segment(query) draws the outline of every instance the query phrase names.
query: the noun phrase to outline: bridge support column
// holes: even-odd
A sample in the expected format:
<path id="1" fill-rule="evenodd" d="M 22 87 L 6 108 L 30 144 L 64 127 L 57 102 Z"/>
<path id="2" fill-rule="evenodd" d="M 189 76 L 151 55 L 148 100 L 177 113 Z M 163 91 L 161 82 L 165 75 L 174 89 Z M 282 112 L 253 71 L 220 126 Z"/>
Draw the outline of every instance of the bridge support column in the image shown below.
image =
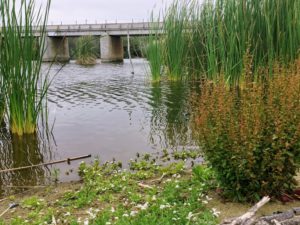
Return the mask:
<path id="1" fill-rule="evenodd" d="M 45 50 L 43 58 L 43 62 L 51 62 L 55 61 L 60 62 L 67 62 L 70 60 L 69 47 L 68 38 L 64 37 L 46 37 L 45 44 Z"/>
<path id="2" fill-rule="evenodd" d="M 105 35 L 100 38 L 101 59 L 101 62 L 123 62 L 123 58 L 124 54 L 122 39 L 120 36 L 115 36 Z"/>

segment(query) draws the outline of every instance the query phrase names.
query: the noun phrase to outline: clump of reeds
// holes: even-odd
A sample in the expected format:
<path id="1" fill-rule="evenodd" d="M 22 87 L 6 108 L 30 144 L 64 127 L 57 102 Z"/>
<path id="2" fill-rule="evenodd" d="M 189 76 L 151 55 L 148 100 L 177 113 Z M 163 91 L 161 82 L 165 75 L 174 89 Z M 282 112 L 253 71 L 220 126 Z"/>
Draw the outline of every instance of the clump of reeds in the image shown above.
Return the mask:
<path id="1" fill-rule="evenodd" d="M 273 74 L 273 65 L 278 62 L 282 65 L 287 65 L 295 60 L 299 57 L 300 41 L 300 1 L 296 0 L 264 0 L 260 1 L 254 0 L 207 0 L 201 5 L 194 1 L 190 0 L 182 1 L 175 0 L 173 4 L 163 13 L 163 33 L 160 37 L 163 43 L 163 62 L 167 69 L 167 74 L 170 80 L 175 80 L 182 79 L 186 77 L 191 79 L 206 78 L 214 80 L 218 79 L 220 74 L 224 75 L 227 83 L 232 84 L 239 84 L 241 74 L 245 66 L 243 62 L 243 58 L 246 53 L 251 55 L 253 60 L 252 67 L 252 80 L 260 79 L 261 75 L 259 72 L 261 68 L 265 68 L 269 71 L 269 75 Z"/>
<path id="2" fill-rule="evenodd" d="M 152 82 L 159 82 L 161 78 L 162 72 L 162 64 L 163 66 L 162 59 L 162 53 L 161 49 L 162 47 L 161 40 L 155 35 L 153 36 L 149 36 L 148 39 L 149 39 L 147 44 L 146 55 L 149 62 L 150 71 L 151 71 Z"/>
<path id="3" fill-rule="evenodd" d="M 76 59 L 76 63 L 82 65 L 92 65 L 96 64 L 97 55 L 96 53 L 96 49 L 94 45 L 94 41 L 92 36 L 82 36 L 84 37 L 80 37 L 76 43 L 75 54 Z"/>
<path id="4" fill-rule="evenodd" d="M 3 84 L 3 91 L 4 101 L 6 105 L 7 116 L 9 121 L 9 126 L 12 133 L 19 135 L 34 133 L 37 128 L 38 118 L 43 111 L 45 106 L 44 102 L 49 83 L 47 77 L 40 74 L 42 60 L 45 47 L 45 29 L 47 22 L 50 5 L 50 0 L 46 1 L 45 10 L 41 7 L 37 8 L 34 0 L 23 0 L 19 1 L 13 0 L 0 0 L 1 37 L 0 48 L 0 73 Z M 37 38 L 34 30 L 37 29 L 40 36 Z M 39 46 L 40 51 L 36 51 L 36 46 Z"/>
<path id="5" fill-rule="evenodd" d="M 160 35 L 161 30 L 161 26 L 160 19 L 161 18 L 155 19 L 152 13 L 151 20 L 151 32 L 149 36 L 144 40 L 143 45 L 145 45 L 143 49 L 146 57 L 148 59 L 152 80 L 152 82 L 159 82 L 161 79 L 163 68 L 163 49 L 162 51 L 163 46 L 162 39 Z"/>
<path id="6" fill-rule="evenodd" d="M 166 66 L 168 79 L 173 81 L 182 79 L 184 77 L 185 73 L 186 54 L 188 45 L 187 38 L 187 34 L 186 29 L 188 28 L 189 10 L 189 5 L 185 2 L 175 1 L 167 10 L 163 18 L 164 20 L 163 26 L 164 34 L 163 32 L 164 38 L 164 62 Z"/>

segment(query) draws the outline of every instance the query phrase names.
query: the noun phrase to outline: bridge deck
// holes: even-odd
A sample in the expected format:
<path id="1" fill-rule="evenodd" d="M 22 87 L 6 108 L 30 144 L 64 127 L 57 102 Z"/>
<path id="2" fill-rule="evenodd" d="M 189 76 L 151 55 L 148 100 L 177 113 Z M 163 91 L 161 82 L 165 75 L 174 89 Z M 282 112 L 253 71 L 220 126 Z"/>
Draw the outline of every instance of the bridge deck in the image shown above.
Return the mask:
<path id="1" fill-rule="evenodd" d="M 161 32 L 162 23 L 156 23 L 141 22 L 137 23 L 120 23 L 98 24 L 90 24 L 68 25 L 48 25 L 46 29 L 47 33 L 47 36 L 52 37 L 58 37 L 65 36 L 63 37 L 78 36 L 89 36 L 87 35 L 96 36 L 101 36 L 106 34 L 113 36 L 124 36 L 128 34 L 134 36 L 144 35 L 148 35 L 152 33 L 155 28 Z M 38 36 L 38 27 L 36 32 Z"/>

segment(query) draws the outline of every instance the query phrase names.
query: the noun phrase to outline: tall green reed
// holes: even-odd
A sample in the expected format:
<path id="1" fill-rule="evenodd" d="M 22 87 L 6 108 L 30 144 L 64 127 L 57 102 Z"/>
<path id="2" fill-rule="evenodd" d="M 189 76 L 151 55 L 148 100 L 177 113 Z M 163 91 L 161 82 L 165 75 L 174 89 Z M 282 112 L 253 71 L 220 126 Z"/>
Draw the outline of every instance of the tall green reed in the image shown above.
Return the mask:
<path id="1" fill-rule="evenodd" d="M 259 80 L 266 74 L 260 74 L 259 71 L 263 71 L 272 76 L 274 64 L 278 63 L 287 66 L 299 57 L 300 41 L 300 1 L 296 0 L 263 0 L 259 1 L 255 0 L 207 0 L 200 5 L 197 1 L 189 0 L 181 1 L 175 0 L 173 4 L 163 13 L 164 23 L 163 27 L 164 31 L 161 37 L 163 44 L 163 62 L 167 69 L 169 79 L 174 80 L 187 78 L 192 79 L 206 78 L 207 79 L 218 80 L 221 75 L 225 77 L 228 84 L 238 84 L 244 81 L 243 72 L 246 67 L 251 70 L 251 80 Z M 244 62 L 245 55 L 251 55 L 251 62 Z"/>
<path id="2" fill-rule="evenodd" d="M 164 61 L 167 71 L 167 75 L 169 80 L 179 80 L 183 78 L 185 74 L 185 70 L 186 54 L 188 45 L 187 38 L 187 34 L 185 31 L 188 27 L 189 11 L 188 9 L 189 5 L 185 2 L 175 1 L 166 11 L 164 17 L 163 16 L 164 22 L 163 28 L 164 32 L 163 34 L 164 36 Z"/>
<path id="3" fill-rule="evenodd" d="M 160 19 L 159 17 L 156 21 L 154 18 L 152 13 L 151 20 L 151 33 L 143 43 L 145 46 L 145 50 L 146 57 L 148 60 L 151 74 L 152 82 L 159 82 L 161 79 L 163 67 L 163 61 L 162 63 L 163 58 L 162 54 L 163 54 L 162 48 L 163 46 L 160 31 L 161 33 L 161 26 Z"/>
<path id="4" fill-rule="evenodd" d="M 23 0 L 19 1 L 13 0 L 0 0 L 0 4 L 1 34 L 2 36 L 0 56 L 0 73 L 4 88 L 4 97 L 6 104 L 8 121 L 11 132 L 20 136 L 24 134 L 30 134 L 36 131 L 39 117 L 45 110 L 46 95 L 49 85 L 48 76 L 40 74 L 43 55 L 45 50 L 45 32 L 50 6 L 51 0 L 47 0 L 44 8 L 36 6 L 35 0 Z M 38 30 L 39 38 L 36 34 L 36 28 Z M 40 50 L 37 51 L 37 45 Z"/>

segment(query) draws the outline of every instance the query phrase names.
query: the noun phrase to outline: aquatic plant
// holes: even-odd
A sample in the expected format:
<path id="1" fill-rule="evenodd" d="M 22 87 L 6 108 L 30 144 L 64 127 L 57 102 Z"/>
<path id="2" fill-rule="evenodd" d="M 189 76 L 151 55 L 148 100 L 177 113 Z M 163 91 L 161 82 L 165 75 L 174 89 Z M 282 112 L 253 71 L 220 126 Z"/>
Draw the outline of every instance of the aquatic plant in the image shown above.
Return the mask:
<path id="1" fill-rule="evenodd" d="M 217 0 L 214 4 L 209 0 L 203 5 L 198 17 L 194 23 L 195 27 L 193 34 L 199 37 L 205 50 L 204 57 L 201 57 L 201 61 L 205 65 L 203 73 L 207 73 L 207 77 L 214 78 L 220 74 L 225 74 L 226 81 L 231 84 L 238 84 L 240 81 L 241 73 L 245 67 L 245 63 L 243 60 L 245 54 L 250 54 L 252 57 L 252 80 L 260 79 L 259 68 L 263 67 L 269 69 L 268 73 L 272 76 L 272 68 L 275 62 L 279 62 L 286 65 L 299 57 L 300 39 L 300 6 L 299 1 L 291 0 L 284 1 L 276 0 L 266 0 L 262 1 L 248 0 Z M 199 55 L 203 54 L 199 48 Z"/>
<path id="2" fill-rule="evenodd" d="M 76 63 L 82 65 L 92 65 L 96 64 L 97 54 L 96 55 L 96 50 L 94 44 L 94 40 L 92 36 L 84 36 L 82 37 L 81 37 L 77 40 L 76 45 L 75 51 Z"/>
<path id="3" fill-rule="evenodd" d="M 148 41 L 146 53 L 146 56 L 149 62 L 150 70 L 151 72 L 152 82 L 158 82 L 161 80 L 162 70 L 163 67 L 161 66 L 163 65 L 162 60 L 162 49 L 161 51 L 162 46 L 161 41 L 158 37 L 156 33 L 155 35 L 151 35 L 148 37 Z"/>
<path id="4" fill-rule="evenodd" d="M 230 84 L 237 84 L 244 82 L 241 80 L 241 73 L 245 67 L 244 56 L 248 53 L 252 58 L 252 80 L 256 80 L 261 79 L 260 68 L 267 68 L 269 76 L 273 74 L 273 65 L 279 62 L 285 66 L 293 62 L 299 57 L 300 41 L 300 2 L 296 0 L 264 0 L 260 1 L 252 0 L 207 0 L 202 4 L 192 0 L 179 1 L 175 0 L 173 4 L 163 12 L 163 34 L 159 37 L 163 43 L 163 62 L 167 69 L 169 80 L 175 80 L 187 78 L 191 79 L 208 78 L 213 80 L 217 80 L 220 74 L 225 75 L 226 82 Z"/>
<path id="5" fill-rule="evenodd" d="M 175 1 L 167 10 L 163 18 L 164 19 L 163 26 L 163 36 L 164 46 L 163 44 L 164 52 L 164 63 L 167 69 L 167 75 L 169 80 L 178 80 L 182 79 L 185 75 L 185 71 L 186 55 L 188 45 L 186 32 L 184 31 L 188 28 L 189 10 L 188 5 L 186 1 Z"/>
<path id="6" fill-rule="evenodd" d="M 150 25 L 150 35 L 140 42 L 140 49 L 142 49 L 143 58 L 144 57 L 148 60 L 152 81 L 153 82 L 155 83 L 161 81 L 161 80 L 163 73 L 163 41 L 161 37 L 161 33 L 162 29 L 161 26 L 160 17 L 156 18 L 154 16 L 152 11 L 149 27 Z"/>
<path id="7" fill-rule="evenodd" d="M 41 7 L 37 8 L 35 0 L 22 1 L 10 0 L 0 0 L 0 6 L 1 30 L 2 40 L 0 44 L 0 73 L 4 88 L 3 93 L 6 105 L 10 129 L 13 134 L 21 135 L 34 133 L 37 128 L 38 118 L 45 108 L 46 95 L 49 84 L 47 75 L 41 75 L 40 73 L 42 60 L 45 47 L 45 29 L 47 22 L 51 0 L 47 0 L 44 9 Z M 38 33 L 41 37 L 36 37 L 36 28 Z M 36 52 L 36 45 L 40 50 Z"/>

